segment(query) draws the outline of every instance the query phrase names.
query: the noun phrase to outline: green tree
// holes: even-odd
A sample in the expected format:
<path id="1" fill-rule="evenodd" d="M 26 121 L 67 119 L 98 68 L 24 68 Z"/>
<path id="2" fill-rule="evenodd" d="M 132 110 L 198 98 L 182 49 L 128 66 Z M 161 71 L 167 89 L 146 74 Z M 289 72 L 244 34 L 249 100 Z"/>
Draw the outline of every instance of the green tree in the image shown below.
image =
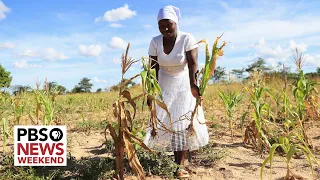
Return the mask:
<path id="1" fill-rule="evenodd" d="M 258 58 L 258 60 L 249 65 L 248 68 L 245 69 L 246 72 L 250 72 L 254 70 L 255 69 L 264 71 L 268 71 L 271 69 L 267 67 L 266 68 L 266 63 L 264 59 L 260 58 Z"/>
<path id="2" fill-rule="evenodd" d="M 5 67 L 4 69 L 0 63 L 0 89 L 5 88 L 9 88 L 12 80 L 12 76 L 10 76 L 11 73 L 10 72 L 5 70 Z"/>
<path id="3" fill-rule="evenodd" d="M 53 91 L 57 88 L 58 84 L 57 82 L 50 82 L 48 83 L 49 87 L 49 91 Z"/>
<path id="4" fill-rule="evenodd" d="M 28 92 L 32 91 L 32 88 L 29 86 L 17 85 L 15 85 L 11 87 L 11 89 L 13 94 L 16 95 L 23 92 Z"/>
<path id="5" fill-rule="evenodd" d="M 58 91 L 60 95 L 61 94 L 65 94 L 67 89 L 63 86 L 58 84 L 57 82 L 48 82 L 48 86 L 49 92 L 51 92 Z M 46 83 L 44 86 L 45 89 L 46 85 Z"/>
<path id="6" fill-rule="evenodd" d="M 57 91 L 59 91 L 59 94 L 65 94 L 67 90 L 64 86 L 61 85 L 57 85 L 56 88 Z"/>
<path id="7" fill-rule="evenodd" d="M 319 74 L 320 76 L 320 67 L 317 67 L 317 74 Z"/>
<path id="8" fill-rule="evenodd" d="M 71 91 L 73 93 L 79 93 L 84 92 L 77 84 Z"/>
<path id="9" fill-rule="evenodd" d="M 75 86 L 72 90 L 73 93 L 86 92 L 90 92 L 91 89 L 93 85 L 94 84 L 90 83 L 90 79 L 85 77 L 83 78 L 82 78 L 78 84 L 78 85 Z"/>
<path id="10" fill-rule="evenodd" d="M 226 72 L 225 67 L 222 67 L 218 66 L 214 71 L 214 75 L 212 77 L 213 80 L 219 82 L 226 74 Z"/>
<path id="11" fill-rule="evenodd" d="M 53 92 L 56 88 L 58 86 L 57 82 L 48 82 L 48 90 L 51 92 Z M 46 84 L 45 82 L 43 88 L 46 89 Z"/>
<path id="12" fill-rule="evenodd" d="M 102 92 L 102 88 L 98 88 L 96 91 L 97 93 Z"/>
<path id="13" fill-rule="evenodd" d="M 238 79 L 242 79 L 243 77 L 243 73 L 246 71 L 243 69 L 233 69 L 232 72 L 235 76 L 236 75 Z"/>
<path id="14" fill-rule="evenodd" d="M 91 89 L 93 85 L 94 84 L 90 83 L 90 79 L 89 79 L 85 77 L 86 78 L 81 79 L 81 80 L 78 84 L 78 86 L 82 89 L 83 89 L 84 92 L 90 92 Z"/>

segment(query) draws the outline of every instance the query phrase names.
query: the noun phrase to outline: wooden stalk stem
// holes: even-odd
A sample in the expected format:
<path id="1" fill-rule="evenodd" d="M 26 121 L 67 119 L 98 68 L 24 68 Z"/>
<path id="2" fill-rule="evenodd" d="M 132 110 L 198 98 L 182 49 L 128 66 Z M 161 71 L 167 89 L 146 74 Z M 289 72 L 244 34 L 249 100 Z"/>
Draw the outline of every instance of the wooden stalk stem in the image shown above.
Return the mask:
<path id="1" fill-rule="evenodd" d="M 195 107 L 192 113 L 190 121 L 191 121 L 189 127 L 187 129 L 190 133 L 191 135 L 195 134 L 194 125 L 194 118 L 195 114 L 197 111 L 197 109 L 200 103 L 200 99 L 198 99 L 197 98 Z"/>

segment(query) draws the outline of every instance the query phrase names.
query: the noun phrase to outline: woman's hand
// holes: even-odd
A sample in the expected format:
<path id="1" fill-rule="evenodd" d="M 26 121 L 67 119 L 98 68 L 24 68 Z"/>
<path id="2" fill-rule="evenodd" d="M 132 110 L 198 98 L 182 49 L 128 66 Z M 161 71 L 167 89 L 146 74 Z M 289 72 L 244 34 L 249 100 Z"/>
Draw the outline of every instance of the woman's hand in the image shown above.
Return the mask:
<path id="1" fill-rule="evenodd" d="M 191 92 L 193 96 L 197 99 L 200 99 L 200 104 L 198 105 L 202 106 L 203 97 L 200 95 L 200 90 L 198 86 L 194 84 L 192 85 L 191 86 Z"/>

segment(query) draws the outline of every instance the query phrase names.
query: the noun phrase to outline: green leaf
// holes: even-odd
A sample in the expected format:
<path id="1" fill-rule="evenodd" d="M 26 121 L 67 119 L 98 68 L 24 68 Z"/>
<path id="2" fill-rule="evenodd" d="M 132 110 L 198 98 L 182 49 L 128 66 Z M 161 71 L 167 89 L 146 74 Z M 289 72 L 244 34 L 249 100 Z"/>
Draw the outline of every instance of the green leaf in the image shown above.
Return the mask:
<path id="1" fill-rule="evenodd" d="M 272 165 L 274 153 L 277 148 L 278 146 L 279 148 L 279 144 L 273 144 L 270 150 L 270 174 L 272 174 Z"/>
<path id="2" fill-rule="evenodd" d="M 262 110 L 265 105 L 264 103 L 262 104 L 261 104 L 258 110 L 259 110 L 259 114 L 261 114 Z"/>
<path id="3" fill-rule="evenodd" d="M 311 159 L 308 153 L 304 151 L 302 151 L 305 155 L 306 156 L 311 169 L 313 178 L 314 178 L 314 173 L 313 166 L 311 160 Z"/>
<path id="4" fill-rule="evenodd" d="M 141 76 L 143 87 L 145 87 L 146 80 L 147 76 L 147 71 L 142 71 L 140 74 Z"/>
<path id="5" fill-rule="evenodd" d="M 309 154 L 309 156 L 311 156 L 314 161 L 315 161 L 318 166 L 320 166 L 320 165 L 317 159 L 312 153 L 308 147 L 300 145 L 301 144 L 297 144 L 297 146 L 305 152 Z"/>
<path id="6" fill-rule="evenodd" d="M 265 166 L 266 165 L 269 160 L 270 162 L 270 154 L 263 162 L 261 166 L 260 173 L 260 179 L 262 180 L 263 178 L 263 173 Z"/>
<path id="7" fill-rule="evenodd" d="M 242 137 L 244 140 L 244 121 L 248 113 L 249 112 L 246 112 L 242 115 L 241 120 L 241 129 Z"/>
<path id="8" fill-rule="evenodd" d="M 265 89 L 264 88 L 260 88 L 259 92 L 258 93 L 258 98 L 260 99 Z"/>
<path id="9" fill-rule="evenodd" d="M 286 155 L 287 163 L 289 163 L 292 157 L 297 151 L 296 147 L 294 145 L 290 147 L 289 151 Z"/>
<path id="10" fill-rule="evenodd" d="M 279 147 L 279 144 L 275 144 L 277 143 L 273 144 L 270 150 L 269 156 L 266 158 L 262 164 L 261 168 L 260 175 L 261 180 L 263 179 L 263 171 L 267 162 L 270 161 L 270 175 L 272 175 L 272 168 L 273 158 L 275 150 Z"/>
<path id="11" fill-rule="evenodd" d="M 156 69 L 150 69 L 150 73 L 156 77 Z"/>

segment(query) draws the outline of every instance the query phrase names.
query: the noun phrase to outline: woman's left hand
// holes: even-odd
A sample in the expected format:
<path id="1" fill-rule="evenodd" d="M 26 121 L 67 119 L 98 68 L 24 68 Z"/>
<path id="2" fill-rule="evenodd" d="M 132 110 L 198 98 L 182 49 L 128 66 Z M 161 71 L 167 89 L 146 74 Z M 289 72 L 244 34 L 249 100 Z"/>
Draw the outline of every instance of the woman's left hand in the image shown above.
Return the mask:
<path id="1" fill-rule="evenodd" d="M 203 97 L 200 95 L 200 90 L 198 86 L 194 84 L 192 85 L 191 86 L 191 92 L 193 96 L 197 99 L 200 99 L 200 104 L 198 105 L 202 106 Z"/>

